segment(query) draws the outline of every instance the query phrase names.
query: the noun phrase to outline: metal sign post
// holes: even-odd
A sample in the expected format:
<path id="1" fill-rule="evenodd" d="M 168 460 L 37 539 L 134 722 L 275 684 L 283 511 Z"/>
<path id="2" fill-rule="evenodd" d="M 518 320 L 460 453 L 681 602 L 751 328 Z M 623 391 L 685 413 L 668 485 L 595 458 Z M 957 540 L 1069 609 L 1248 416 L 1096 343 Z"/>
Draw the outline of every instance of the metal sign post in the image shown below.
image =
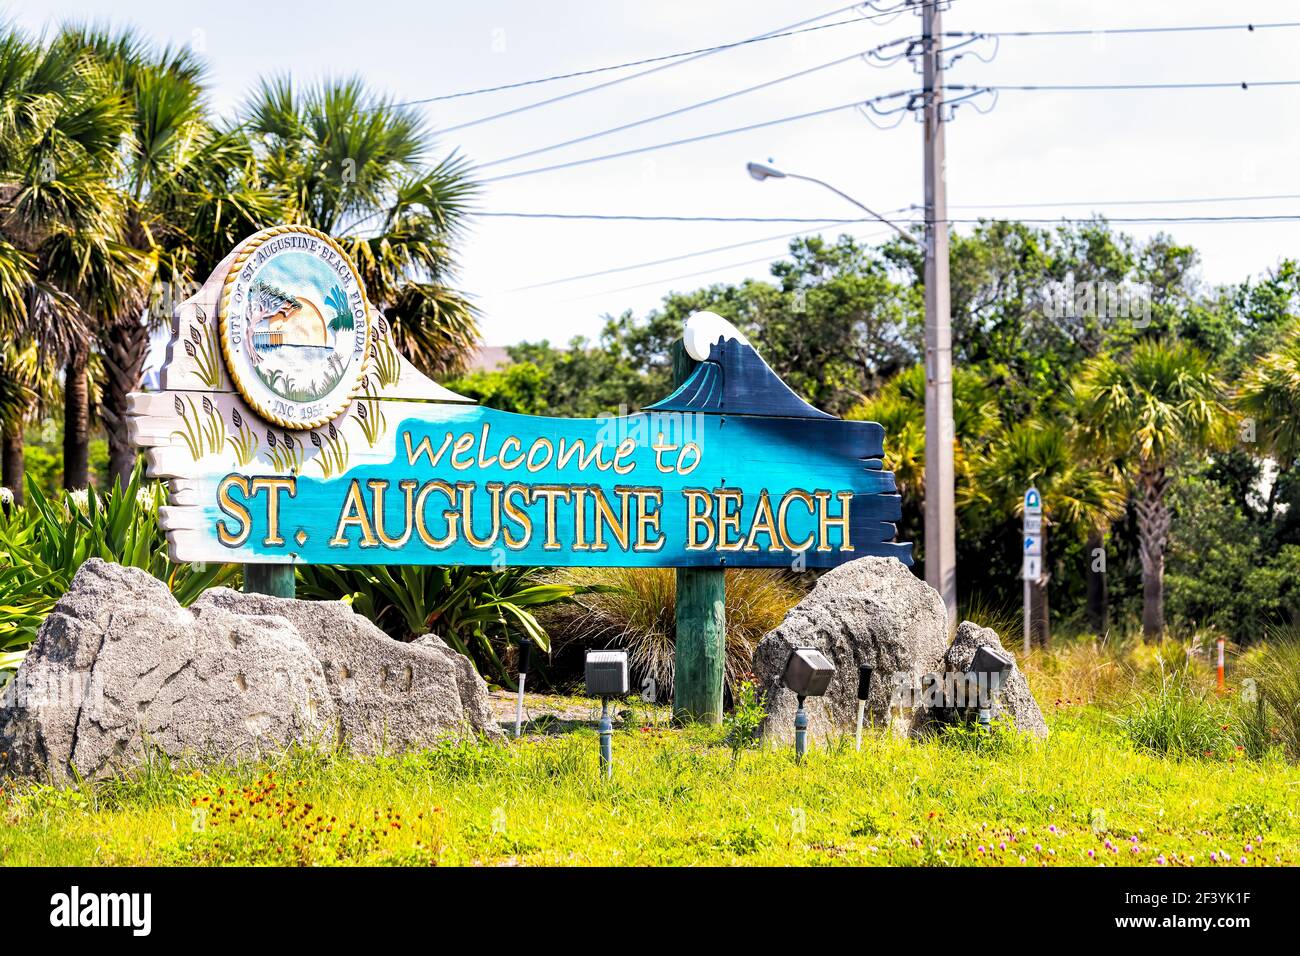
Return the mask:
<path id="1" fill-rule="evenodd" d="M 1031 486 L 1024 494 L 1023 513 L 1022 573 L 1023 583 L 1023 652 L 1029 654 L 1032 642 L 1032 588 L 1041 579 L 1043 553 L 1042 502 L 1040 492 Z"/>

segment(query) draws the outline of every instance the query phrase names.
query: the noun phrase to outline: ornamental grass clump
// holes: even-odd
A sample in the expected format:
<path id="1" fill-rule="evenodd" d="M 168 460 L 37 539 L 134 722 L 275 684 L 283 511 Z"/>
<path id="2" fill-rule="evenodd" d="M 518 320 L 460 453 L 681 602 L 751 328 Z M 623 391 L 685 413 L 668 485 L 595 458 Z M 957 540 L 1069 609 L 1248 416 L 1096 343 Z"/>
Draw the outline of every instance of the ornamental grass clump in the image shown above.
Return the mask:
<path id="1" fill-rule="evenodd" d="M 639 677 L 652 679 L 660 696 L 671 694 L 674 676 L 676 572 L 670 568 L 572 568 L 558 573 L 557 582 L 600 589 L 576 596 L 572 603 L 547 614 L 547 625 L 557 643 L 579 641 L 588 646 L 618 646 L 628 650 L 630 666 Z M 726 571 L 726 685 L 732 694 L 751 669 L 753 653 L 760 639 L 782 621 L 785 615 L 803 597 L 803 591 L 786 576 L 777 571 L 762 569 L 731 569 Z"/>
<path id="2" fill-rule="evenodd" d="M 1224 709 L 1195 686 L 1185 669 L 1166 671 L 1162 667 L 1158 683 L 1144 692 L 1136 693 L 1128 711 L 1118 718 L 1129 739 L 1142 750 L 1172 757 L 1226 757 L 1236 752 Z"/>

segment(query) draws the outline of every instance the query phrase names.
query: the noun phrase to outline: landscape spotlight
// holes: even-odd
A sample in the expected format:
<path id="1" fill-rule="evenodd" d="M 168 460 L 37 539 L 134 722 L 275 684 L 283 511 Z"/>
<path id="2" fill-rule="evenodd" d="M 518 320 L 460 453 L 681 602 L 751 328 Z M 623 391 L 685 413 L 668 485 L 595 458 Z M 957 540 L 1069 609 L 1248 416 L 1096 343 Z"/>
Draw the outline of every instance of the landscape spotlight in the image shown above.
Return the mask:
<path id="1" fill-rule="evenodd" d="M 1014 666 L 1014 659 L 1005 651 L 989 645 L 982 645 L 977 648 L 967 673 L 974 673 L 977 677 L 978 711 L 978 721 L 981 726 L 988 727 L 992 722 L 992 708 L 997 691 L 1010 674 Z"/>
<path id="2" fill-rule="evenodd" d="M 819 651 L 812 648 L 795 648 L 790 653 L 783 675 L 783 684 L 796 694 L 798 705 L 795 717 L 795 741 L 796 759 L 801 761 L 806 749 L 808 719 L 803 706 L 807 696 L 823 696 L 834 675 L 834 665 Z"/>
<path id="3" fill-rule="evenodd" d="M 860 751 L 861 747 L 863 724 L 866 703 L 869 697 L 870 687 L 874 669 L 867 665 L 860 665 L 857 693 L 858 704 L 856 734 L 856 749 Z"/>
<path id="4" fill-rule="evenodd" d="M 523 716 L 526 675 L 528 671 L 531 659 L 532 643 L 528 637 L 524 636 L 520 641 L 518 652 L 518 688 L 515 727 L 516 740 L 520 737 Z"/>
<path id="5" fill-rule="evenodd" d="M 599 726 L 600 740 L 600 767 L 603 776 L 612 777 L 612 722 L 609 715 L 609 701 L 611 697 L 625 696 L 629 691 L 629 682 L 627 652 L 620 650 L 587 651 L 585 662 L 585 677 L 587 693 L 591 696 L 599 696 L 602 701 L 602 712 Z"/>

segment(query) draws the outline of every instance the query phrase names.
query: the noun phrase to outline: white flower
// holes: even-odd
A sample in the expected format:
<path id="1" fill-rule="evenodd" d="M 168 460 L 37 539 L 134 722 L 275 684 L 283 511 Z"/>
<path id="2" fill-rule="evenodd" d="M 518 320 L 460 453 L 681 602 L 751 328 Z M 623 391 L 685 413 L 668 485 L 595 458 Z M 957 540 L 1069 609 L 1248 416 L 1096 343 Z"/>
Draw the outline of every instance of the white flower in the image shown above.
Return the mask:
<path id="1" fill-rule="evenodd" d="M 0 487 L 0 505 L 7 506 L 13 504 L 14 500 L 13 492 L 8 487 Z"/>
<path id="2" fill-rule="evenodd" d="M 89 489 L 82 488 L 67 492 L 69 501 L 78 511 L 86 511 L 89 506 Z"/>

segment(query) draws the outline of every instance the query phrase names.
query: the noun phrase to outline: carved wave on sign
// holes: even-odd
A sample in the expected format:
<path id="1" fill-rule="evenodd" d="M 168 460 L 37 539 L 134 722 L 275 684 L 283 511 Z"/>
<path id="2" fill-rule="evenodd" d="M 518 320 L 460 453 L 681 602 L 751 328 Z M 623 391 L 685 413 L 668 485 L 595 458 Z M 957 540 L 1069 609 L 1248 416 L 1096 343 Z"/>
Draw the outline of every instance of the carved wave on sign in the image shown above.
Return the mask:
<path id="1" fill-rule="evenodd" d="M 835 419 L 831 415 L 815 408 L 796 395 L 776 374 L 749 343 L 736 337 L 720 337 L 711 347 L 708 359 L 700 363 L 684 383 L 668 397 L 650 406 L 650 410 L 745 414 L 810 419 Z"/>

